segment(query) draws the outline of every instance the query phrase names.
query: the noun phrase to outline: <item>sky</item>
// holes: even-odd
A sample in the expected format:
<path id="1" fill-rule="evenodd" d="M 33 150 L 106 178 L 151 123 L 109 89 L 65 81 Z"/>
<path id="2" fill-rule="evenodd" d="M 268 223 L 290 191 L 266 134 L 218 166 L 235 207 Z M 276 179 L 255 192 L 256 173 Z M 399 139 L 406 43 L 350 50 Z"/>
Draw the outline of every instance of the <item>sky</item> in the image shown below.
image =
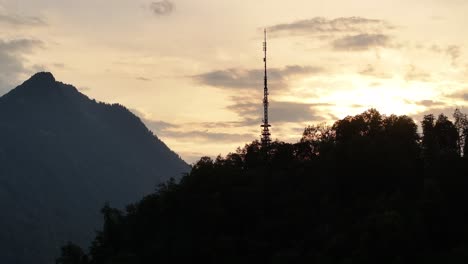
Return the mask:
<path id="1" fill-rule="evenodd" d="M 263 28 L 268 30 L 268 55 L 270 102 L 270 118 L 272 138 L 288 142 L 297 142 L 306 126 L 325 122 L 329 124 L 348 115 L 358 114 L 370 108 L 375 108 L 384 114 L 410 115 L 419 124 L 424 114 L 452 114 L 457 107 L 468 113 L 468 29 L 468 0 L 356 0 L 352 1 L 280 0 L 83 0 L 0 0 L 0 95 L 9 91 L 38 71 L 51 71 L 57 80 L 73 85 L 89 97 L 103 102 L 123 104 L 134 113 L 163 141 L 190 164 L 203 156 L 225 155 L 260 137 L 262 114 L 263 78 Z"/>

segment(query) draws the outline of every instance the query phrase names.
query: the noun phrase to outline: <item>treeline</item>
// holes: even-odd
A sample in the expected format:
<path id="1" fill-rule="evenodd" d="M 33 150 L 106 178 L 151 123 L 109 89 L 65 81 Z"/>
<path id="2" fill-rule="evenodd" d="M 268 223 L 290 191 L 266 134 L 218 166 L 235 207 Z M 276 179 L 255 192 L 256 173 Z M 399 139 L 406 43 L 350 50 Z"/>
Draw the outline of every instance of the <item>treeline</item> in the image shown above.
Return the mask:
<path id="1" fill-rule="evenodd" d="M 408 116 L 382 115 L 373 108 L 363 113 L 337 121 L 333 126 L 317 125 L 307 127 L 298 143 L 273 142 L 267 150 L 256 141 L 224 157 L 218 157 L 214 160 L 204 157 L 194 164 L 191 171 L 178 183 L 172 180 L 158 187 L 155 193 L 121 211 L 107 205 L 102 209 L 104 224 L 90 247 L 89 254 L 71 242 L 62 248 L 62 256 L 56 260 L 60 264 L 158 263 L 468 263 L 468 154 L 468 123 L 466 115 L 456 109 L 451 122 L 447 116 L 426 115 L 421 123 L 422 133 L 418 133 L 418 125 Z"/>

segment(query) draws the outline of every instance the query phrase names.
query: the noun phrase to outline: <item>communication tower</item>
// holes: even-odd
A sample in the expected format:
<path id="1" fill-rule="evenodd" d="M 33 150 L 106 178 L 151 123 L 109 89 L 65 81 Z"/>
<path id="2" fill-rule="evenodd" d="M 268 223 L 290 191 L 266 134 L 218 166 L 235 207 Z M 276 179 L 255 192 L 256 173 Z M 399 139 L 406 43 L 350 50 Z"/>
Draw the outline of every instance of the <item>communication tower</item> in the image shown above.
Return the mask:
<path id="1" fill-rule="evenodd" d="M 269 129 L 272 126 L 269 124 L 268 113 L 268 109 L 269 105 L 268 96 L 269 95 L 268 90 L 267 68 L 267 47 L 266 32 L 266 28 L 264 31 L 264 40 L 263 44 L 264 58 L 264 94 L 263 103 L 264 111 L 263 124 L 260 126 L 262 127 L 261 140 L 262 146 L 266 148 L 270 144 L 271 140 L 270 136 L 271 136 Z"/>

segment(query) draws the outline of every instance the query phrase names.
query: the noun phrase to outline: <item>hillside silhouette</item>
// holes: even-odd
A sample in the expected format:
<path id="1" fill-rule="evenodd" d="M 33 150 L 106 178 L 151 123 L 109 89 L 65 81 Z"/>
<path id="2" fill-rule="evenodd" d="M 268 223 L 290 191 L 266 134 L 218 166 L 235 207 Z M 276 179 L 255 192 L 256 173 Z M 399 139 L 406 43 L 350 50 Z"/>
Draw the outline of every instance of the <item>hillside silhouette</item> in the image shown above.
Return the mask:
<path id="1" fill-rule="evenodd" d="M 265 150 L 257 140 L 224 157 L 201 158 L 180 182 L 171 180 L 159 186 L 158 190 L 123 210 L 105 206 L 102 210 L 104 224 L 88 248 L 81 248 L 70 242 L 63 246 L 59 264 L 156 263 L 466 263 L 468 259 L 468 172 L 467 145 L 468 124 L 466 116 L 456 109 L 453 122 L 443 115 L 426 115 L 421 123 L 422 135 L 418 134 L 417 124 L 407 116 L 384 116 L 374 109 L 336 121 L 333 126 L 317 125 L 307 127 L 300 141 L 294 144 L 275 141 Z"/>
<path id="2" fill-rule="evenodd" d="M 179 177 L 190 168 L 183 160 L 147 129 L 141 120 L 121 105 L 97 102 L 78 92 L 75 87 L 56 81 L 51 73 L 42 72 L 36 74 L 19 86 L 0 98 L 0 207 L 2 208 L 0 246 L 0 263 L 53 263 L 60 252 L 60 246 L 70 239 L 83 246 L 94 236 L 94 231 L 100 224 L 99 209 L 107 202 L 116 207 L 121 207 L 152 192 L 157 184 L 165 181 L 172 177 Z"/>

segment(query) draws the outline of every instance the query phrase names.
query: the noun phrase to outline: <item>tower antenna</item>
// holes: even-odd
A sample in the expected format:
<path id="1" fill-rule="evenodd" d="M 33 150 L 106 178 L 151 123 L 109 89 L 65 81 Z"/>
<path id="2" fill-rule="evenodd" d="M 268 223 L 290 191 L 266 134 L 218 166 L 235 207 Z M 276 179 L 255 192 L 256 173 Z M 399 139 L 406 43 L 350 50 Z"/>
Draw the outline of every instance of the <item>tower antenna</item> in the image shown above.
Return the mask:
<path id="1" fill-rule="evenodd" d="M 269 130 L 270 125 L 268 119 L 268 109 L 269 105 L 268 96 L 269 95 L 268 90 L 267 68 L 267 38 L 266 29 L 264 29 L 264 40 L 263 44 L 264 58 L 264 96 L 263 101 L 264 111 L 263 124 L 260 126 L 264 129 L 262 129 L 261 138 L 262 147 L 267 148 L 271 141 L 271 137 L 270 139 L 271 134 Z"/>

